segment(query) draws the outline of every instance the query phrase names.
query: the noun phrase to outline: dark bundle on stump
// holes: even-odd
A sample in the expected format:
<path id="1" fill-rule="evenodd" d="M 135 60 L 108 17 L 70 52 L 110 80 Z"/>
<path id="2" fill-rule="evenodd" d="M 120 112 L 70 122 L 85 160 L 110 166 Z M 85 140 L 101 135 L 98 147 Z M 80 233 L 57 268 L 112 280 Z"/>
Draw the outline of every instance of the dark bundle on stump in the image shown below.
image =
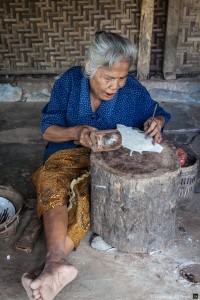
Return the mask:
<path id="1" fill-rule="evenodd" d="M 175 148 L 170 141 L 165 140 L 161 143 L 164 149 L 161 153 L 144 152 L 141 154 L 134 151 L 130 157 L 130 150 L 122 147 L 118 150 L 114 151 L 94 153 L 91 154 L 91 221 L 92 231 L 102 237 L 105 242 L 121 251 L 136 253 L 146 253 L 161 249 L 167 245 L 167 243 L 173 239 L 175 234 L 175 227 L 176 205 L 178 197 L 178 189 L 180 178 L 180 168 Z"/>

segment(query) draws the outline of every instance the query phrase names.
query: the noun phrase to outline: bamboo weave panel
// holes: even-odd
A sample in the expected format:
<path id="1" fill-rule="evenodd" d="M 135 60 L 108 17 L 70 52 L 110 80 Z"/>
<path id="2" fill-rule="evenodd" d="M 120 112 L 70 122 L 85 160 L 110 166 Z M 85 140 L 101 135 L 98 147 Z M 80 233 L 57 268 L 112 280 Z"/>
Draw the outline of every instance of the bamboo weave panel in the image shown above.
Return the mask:
<path id="1" fill-rule="evenodd" d="M 194 72 L 200 72 L 200 0 L 181 0 L 181 11 L 179 29 L 179 35 L 177 51 L 177 67 L 176 74 L 184 74 Z"/>
<path id="2" fill-rule="evenodd" d="M 151 68 L 150 66 L 151 71 L 157 71 L 162 72 L 163 66 L 164 49 L 165 35 L 166 29 L 167 9 L 167 4 L 168 0 L 155 0 L 154 5 L 154 20 L 152 36 L 151 55 L 151 63 L 150 61 Z"/>
<path id="3" fill-rule="evenodd" d="M 16 70 L 20 71 L 27 70 L 29 71 L 36 70 L 41 73 L 44 71 L 59 71 L 74 65 L 79 65 L 83 62 L 85 51 L 93 35 L 96 30 L 111 30 L 124 36 L 129 38 L 136 43 L 138 39 L 140 16 L 140 0 L 103 0 L 99 1 L 87 0 L 70 0 L 66 1 L 58 0 L 40 0 L 36 1 L 20 0 L 0 0 L 0 14 L 1 20 L 0 29 L 1 37 L 0 56 L 1 54 L 0 67 L 0 71 Z"/>
<path id="4" fill-rule="evenodd" d="M 0 0 L 0 74 L 21 72 L 32 73 L 45 73 L 60 72 L 74 65 L 78 65 L 82 64 L 87 47 L 96 30 L 109 30 L 120 34 L 131 39 L 134 43 L 138 44 L 139 29 L 140 23 L 140 10 L 141 0 L 75 0 L 40 0 L 36 1 L 24 0 Z M 155 17 L 153 34 L 152 57 L 152 66 L 153 70 L 162 70 L 163 49 L 164 29 L 166 21 L 166 4 L 167 0 L 155 0 Z"/>

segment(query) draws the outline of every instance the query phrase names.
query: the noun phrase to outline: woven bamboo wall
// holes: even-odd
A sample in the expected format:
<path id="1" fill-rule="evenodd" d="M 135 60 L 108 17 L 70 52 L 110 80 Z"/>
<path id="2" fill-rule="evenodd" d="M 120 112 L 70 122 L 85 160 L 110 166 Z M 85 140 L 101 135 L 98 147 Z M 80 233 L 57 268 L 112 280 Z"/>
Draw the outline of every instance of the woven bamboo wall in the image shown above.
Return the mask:
<path id="1" fill-rule="evenodd" d="M 196 72 L 200 72 L 200 0 L 181 0 L 181 11 L 179 29 L 179 34 L 177 52 L 177 65 L 176 74 L 182 74 Z"/>
<path id="2" fill-rule="evenodd" d="M 151 61 L 150 65 L 151 65 L 150 69 L 151 71 L 162 72 L 163 62 L 164 49 L 165 37 L 166 28 L 167 8 L 167 0 L 155 0 L 154 9 L 154 16 L 153 33 L 152 37 L 151 54 Z"/>
<path id="3" fill-rule="evenodd" d="M 28 0 L 0 0 L 0 74 L 25 73 L 49 73 L 60 72 L 74 65 L 79 65 L 83 62 L 85 50 L 96 30 L 109 30 L 123 35 L 129 38 L 137 44 L 138 42 L 140 19 L 140 8 L 141 0 L 40 0 L 36 1 Z M 152 70 L 161 71 L 162 67 L 164 37 L 166 18 L 166 6 L 167 0 L 155 0 L 155 21 L 153 34 L 152 57 Z"/>

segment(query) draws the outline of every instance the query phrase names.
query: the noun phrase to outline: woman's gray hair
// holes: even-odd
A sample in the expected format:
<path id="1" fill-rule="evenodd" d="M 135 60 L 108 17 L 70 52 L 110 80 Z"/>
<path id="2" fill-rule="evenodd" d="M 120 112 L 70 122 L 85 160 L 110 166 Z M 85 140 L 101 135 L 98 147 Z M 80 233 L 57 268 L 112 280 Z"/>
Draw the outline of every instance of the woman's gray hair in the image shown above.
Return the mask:
<path id="1" fill-rule="evenodd" d="M 136 46 L 132 44 L 130 40 L 119 35 L 111 32 L 97 31 L 92 42 L 87 51 L 86 56 L 85 75 L 92 79 L 97 69 L 106 66 L 112 67 L 116 63 L 122 61 L 126 61 L 129 63 L 129 67 L 134 63 L 136 59 L 137 51 Z"/>

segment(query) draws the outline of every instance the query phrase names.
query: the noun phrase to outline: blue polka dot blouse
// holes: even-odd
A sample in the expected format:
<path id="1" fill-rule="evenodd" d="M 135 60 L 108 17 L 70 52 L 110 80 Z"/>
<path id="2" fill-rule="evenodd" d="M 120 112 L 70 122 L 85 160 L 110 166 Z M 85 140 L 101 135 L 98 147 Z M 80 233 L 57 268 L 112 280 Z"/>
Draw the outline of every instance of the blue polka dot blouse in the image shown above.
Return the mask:
<path id="1" fill-rule="evenodd" d="M 145 121 L 152 116 L 156 103 L 150 96 L 148 92 L 136 79 L 129 75 L 123 88 L 119 89 L 112 100 L 103 101 L 99 108 L 96 112 L 93 112 L 90 102 L 90 92 L 89 79 L 85 77 L 84 72 L 82 67 L 73 67 L 67 71 L 56 81 L 52 90 L 51 98 L 48 104 L 46 104 L 42 111 L 43 115 L 41 122 L 41 129 L 43 133 L 50 125 L 59 125 L 65 127 L 70 127 L 80 125 L 89 125 L 95 127 L 100 130 L 111 129 L 116 129 L 117 124 L 122 124 L 126 126 L 142 128 Z M 44 159 L 45 160 L 56 151 L 77 147 L 72 140 L 66 142 L 58 143 L 48 142 L 46 149 Z M 166 122 L 170 120 L 170 115 L 166 112 L 158 105 L 156 112 L 156 115 L 161 115 L 165 118 Z"/>

